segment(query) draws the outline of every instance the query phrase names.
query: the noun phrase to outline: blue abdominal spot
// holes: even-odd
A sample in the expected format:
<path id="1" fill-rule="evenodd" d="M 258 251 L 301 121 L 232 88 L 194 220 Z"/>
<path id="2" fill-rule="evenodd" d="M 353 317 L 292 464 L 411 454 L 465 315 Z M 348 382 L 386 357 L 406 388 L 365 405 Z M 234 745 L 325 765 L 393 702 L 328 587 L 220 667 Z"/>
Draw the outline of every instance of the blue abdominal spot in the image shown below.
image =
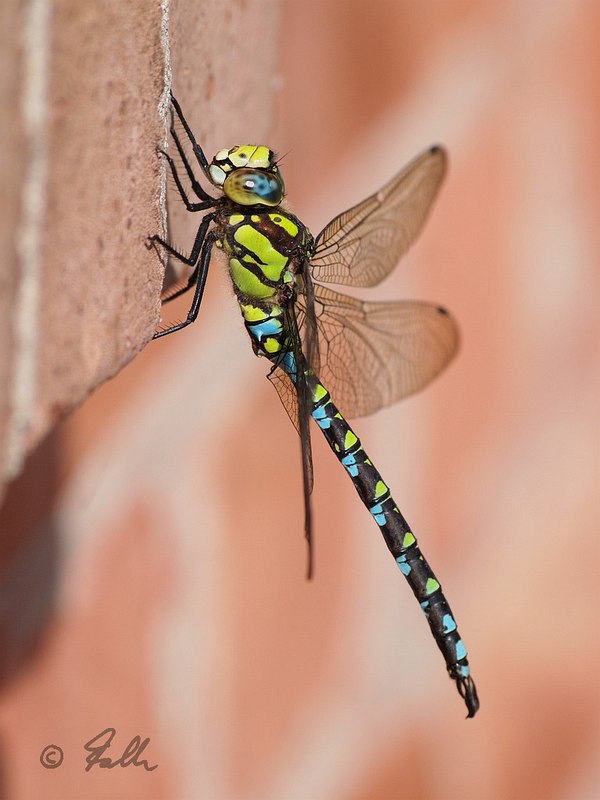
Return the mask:
<path id="1" fill-rule="evenodd" d="M 281 321 L 274 319 L 268 319 L 261 323 L 252 326 L 251 330 L 252 334 L 260 343 L 265 337 L 279 334 L 282 330 Z"/>

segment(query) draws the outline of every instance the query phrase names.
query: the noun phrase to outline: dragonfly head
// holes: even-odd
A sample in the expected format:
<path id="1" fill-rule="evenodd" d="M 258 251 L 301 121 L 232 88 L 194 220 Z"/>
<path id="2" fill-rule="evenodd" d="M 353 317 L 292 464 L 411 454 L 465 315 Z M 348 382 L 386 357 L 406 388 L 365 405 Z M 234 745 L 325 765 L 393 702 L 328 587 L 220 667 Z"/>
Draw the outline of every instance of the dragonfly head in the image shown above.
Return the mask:
<path id="1" fill-rule="evenodd" d="M 231 149 L 218 151 L 208 168 L 210 180 L 216 187 L 221 188 L 229 199 L 238 204 L 245 206 L 259 205 L 276 206 L 282 201 L 285 191 L 284 183 L 275 160 L 275 155 L 268 147 L 259 145 L 238 145 Z"/>

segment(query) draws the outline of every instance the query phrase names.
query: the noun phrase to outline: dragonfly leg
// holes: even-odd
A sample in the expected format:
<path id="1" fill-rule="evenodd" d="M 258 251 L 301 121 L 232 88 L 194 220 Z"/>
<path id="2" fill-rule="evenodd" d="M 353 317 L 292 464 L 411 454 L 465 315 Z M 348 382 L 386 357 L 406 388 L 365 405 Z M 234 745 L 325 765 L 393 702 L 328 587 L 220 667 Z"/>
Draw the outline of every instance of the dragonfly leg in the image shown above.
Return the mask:
<path id="1" fill-rule="evenodd" d="M 171 92 L 171 99 L 172 107 L 182 125 L 193 150 L 195 156 L 204 174 L 210 180 L 208 171 L 209 165 L 205 155 L 202 149 L 198 143 L 185 118 L 178 102 Z M 202 199 L 207 199 L 210 197 L 202 188 L 196 179 L 191 166 L 184 151 L 180 139 L 175 129 L 173 113 L 171 115 L 171 125 L 170 132 L 173 138 L 193 188 L 198 197 Z"/>
<path id="2" fill-rule="evenodd" d="M 214 214 L 208 214 L 202 220 L 198 229 L 190 255 L 186 256 L 173 247 L 167 242 L 157 235 L 150 236 L 149 241 L 160 245 L 171 256 L 189 266 L 195 267 L 204 241 L 209 224 L 213 221 Z"/>
<path id="3" fill-rule="evenodd" d="M 163 305 L 183 295 L 197 284 L 199 267 L 197 264 L 184 286 L 177 289 L 171 294 L 165 295 L 164 288 L 161 300 L 161 304 Z"/>
<path id="4" fill-rule="evenodd" d="M 197 195 L 203 198 L 201 202 L 195 203 L 190 201 L 179 177 L 175 163 L 172 157 L 165 151 L 159 148 L 158 152 L 166 159 L 168 163 L 179 194 L 185 205 L 188 211 L 193 212 L 204 210 L 215 205 L 215 200 L 202 190 L 202 195 L 199 194 L 198 189 L 199 185 L 193 178 L 192 183 L 192 188 Z M 180 149 L 180 153 L 184 152 Z"/>
<path id="5" fill-rule="evenodd" d="M 197 318 L 206 282 L 211 255 L 212 248 L 218 236 L 212 232 L 205 237 L 206 226 L 203 233 L 204 241 L 201 248 L 200 259 L 188 282 L 188 286 L 176 294 L 181 294 L 195 284 L 195 289 L 192 303 L 185 320 L 162 330 L 156 331 L 153 337 L 155 339 L 172 333 L 181 329 L 194 322 Z"/>

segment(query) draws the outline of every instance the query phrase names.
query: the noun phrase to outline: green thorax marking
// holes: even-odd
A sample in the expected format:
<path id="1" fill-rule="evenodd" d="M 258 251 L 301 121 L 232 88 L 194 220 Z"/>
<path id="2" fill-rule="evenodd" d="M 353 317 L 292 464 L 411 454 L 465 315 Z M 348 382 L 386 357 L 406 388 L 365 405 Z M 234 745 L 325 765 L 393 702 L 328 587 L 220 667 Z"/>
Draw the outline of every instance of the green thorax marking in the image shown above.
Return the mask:
<path id="1" fill-rule="evenodd" d="M 278 208 L 265 210 L 252 209 L 243 214 L 240 208 L 227 216 L 223 230 L 223 247 L 229 258 L 230 273 L 235 287 L 243 297 L 266 301 L 271 300 L 284 285 L 295 281 L 295 277 L 308 253 L 312 238 L 305 226 L 294 216 Z"/>

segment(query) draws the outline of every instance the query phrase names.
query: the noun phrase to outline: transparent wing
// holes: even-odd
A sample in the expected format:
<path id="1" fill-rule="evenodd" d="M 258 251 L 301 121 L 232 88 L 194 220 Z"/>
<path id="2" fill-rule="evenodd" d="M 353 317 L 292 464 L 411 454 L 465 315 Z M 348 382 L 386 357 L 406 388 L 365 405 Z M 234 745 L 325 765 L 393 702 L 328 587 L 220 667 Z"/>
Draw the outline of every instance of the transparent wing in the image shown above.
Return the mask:
<path id="1" fill-rule="evenodd" d="M 275 364 L 267 376 L 275 388 L 285 409 L 300 437 L 302 464 L 305 519 L 305 536 L 308 548 L 307 578 L 312 577 L 313 565 L 311 496 L 314 481 L 310 432 L 310 415 L 309 392 L 305 377 L 305 363 L 294 305 L 290 304 L 285 309 L 286 327 L 290 334 L 293 343 L 293 352 L 298 376 L 295 383 L 283 368 Z"/>
<path id="2" fill-rule="evenodd" d="M 446 171 L 446 153 L 440 146 L 431 148 L 416 158 L 378 192 L 332 220 L 316 238 L 316 247 L 311 263 L 311 271 L 314 278 L 323 282 L 362 287 L 375 286 L 389 274 L 420 232 Z"/>
<path id="3" fill-rule="evenodd" d="M 280 367 L 274 367 L 267 376 L 274 387 L 291 421 L 300 436 L 300 426 L 298 396 L 296 388 L 288 374 Z"/>
<path id="4" fill-rule="evenodd" d="M 368 415 L 423 388 L 447 365 L 457 351 L 459 338 L 456 323 L 445 309 L 435 305 L 416 301 L 382 302 L 364 302 L 319 285 L 314 284 L 315 317 L 317 326 L 320 352 L 320 370 L 317 374 L 344 415 L 351 417 Z M 306 315 L 304 296 L 299 296 L 297 316 L 302 337 Z"/>

